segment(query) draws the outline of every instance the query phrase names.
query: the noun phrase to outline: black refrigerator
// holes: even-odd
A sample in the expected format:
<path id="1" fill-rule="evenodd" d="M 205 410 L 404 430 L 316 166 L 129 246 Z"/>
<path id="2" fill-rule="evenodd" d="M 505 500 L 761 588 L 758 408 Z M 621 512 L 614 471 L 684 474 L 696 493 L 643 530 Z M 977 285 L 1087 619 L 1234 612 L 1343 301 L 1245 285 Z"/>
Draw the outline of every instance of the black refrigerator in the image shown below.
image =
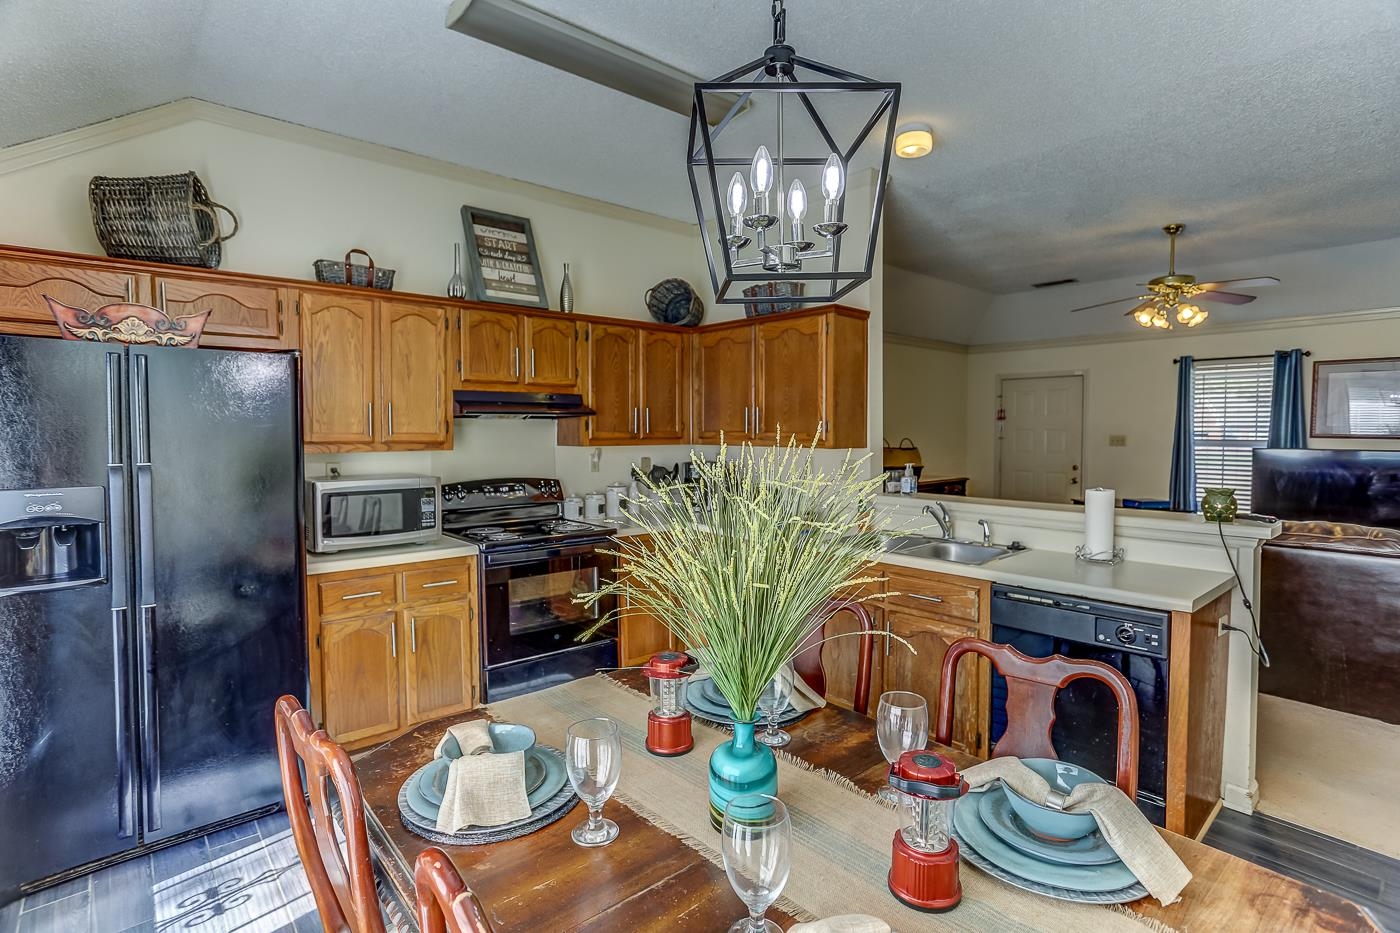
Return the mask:
<path id="1" fill-rule="evenodd" d="M 116 345 L 0 335 L 0 905 L 37 882 L 83 865 L 119 857 L 281 801 L 273 722 L 273 703 L 284 692 L 305 698 L 308 669 L 302 606 L 301 465 L 296 355 Z"/>

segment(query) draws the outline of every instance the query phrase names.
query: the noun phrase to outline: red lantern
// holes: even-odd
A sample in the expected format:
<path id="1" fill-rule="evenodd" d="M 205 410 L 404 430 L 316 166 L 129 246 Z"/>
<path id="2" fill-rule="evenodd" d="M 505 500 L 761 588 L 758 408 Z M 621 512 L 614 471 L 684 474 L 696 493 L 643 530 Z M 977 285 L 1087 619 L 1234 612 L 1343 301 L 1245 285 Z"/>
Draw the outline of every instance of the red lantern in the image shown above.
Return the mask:
<path id="1" fill-rule="evenodd" d="M 668 651 L 653 656 L 642 669 L 649 681 L 652 709 L 648 716 L 646 749 L 653 754 L 661 756 L 677 756 L 685 754 L 693 748 L 692 727 L 692 715 L 684 704 L 690 674 L 682 669 L 690 660 L 685 653 Z"/>
<path id="2" fill-rule="evenodd" d="M 968 786 L 951 762 L 931 750 L 906 751 L 890 768 L 889 784 L 895 790 L 901 822 L 894 836 L 891 867 L 888 882 L 891 893 L 904 904 L 925 912 L 940 912 L 956 907 L 962 896 L 959 874 L 959 847 L 952 835 L 953 811 L 956 801 L 967 793 Z"/>

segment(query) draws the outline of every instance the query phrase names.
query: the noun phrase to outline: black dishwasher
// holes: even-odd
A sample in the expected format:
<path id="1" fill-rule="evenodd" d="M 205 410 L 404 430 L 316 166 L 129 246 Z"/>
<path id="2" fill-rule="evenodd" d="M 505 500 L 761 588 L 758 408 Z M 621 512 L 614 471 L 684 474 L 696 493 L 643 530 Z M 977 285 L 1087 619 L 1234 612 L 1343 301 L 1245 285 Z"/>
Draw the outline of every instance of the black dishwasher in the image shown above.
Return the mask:
<path id="1" fill-rule="evenodd" d="M 1127 677 L 1136 695 L 1139 719 L 1139 773 L 1137 805 L 1152 822 L 1160 826 L 1165 823 L 1166 753 L 1168 707 L 1170 614 L 1040 591 L 993 585 L 991 617 L 992 641 L 1010 645 L 1029 657 L 1062 656 L 1104 662 Z M 1118 703 L 1108 688 L 1097 680 L 1077 679 L 1057 692 L 1052 742 L 1060 759 L 1084 766 L 1110 782 L 1115 772 Z M 1006 729 L 1006 679 L 994 673 L 991 691 L 990 737 L 993 748 Z"/>

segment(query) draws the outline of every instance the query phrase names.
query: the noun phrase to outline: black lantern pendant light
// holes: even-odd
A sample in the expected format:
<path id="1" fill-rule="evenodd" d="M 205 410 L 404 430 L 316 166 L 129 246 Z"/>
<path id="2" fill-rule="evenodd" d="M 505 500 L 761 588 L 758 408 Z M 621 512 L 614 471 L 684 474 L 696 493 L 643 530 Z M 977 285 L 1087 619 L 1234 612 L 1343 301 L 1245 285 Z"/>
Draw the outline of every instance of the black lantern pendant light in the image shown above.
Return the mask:
<path id="1" fill-rule="evenodd" d="M 741 303 L 770 295 L 795 303 L 833 302 L 871 278 L 901 87 L 899 83 L 883 83 L 798 56 L 785 39 L 786 14 L 782 0 L 772 2 L 774 41 L 762 57 L 712 81 L 696 84 L 688 148 L 691 188 L 718 303 Z M 868 215 L 846 217 L 847 177 L 852 167 L 873 167 L 878 172 Z M 737 103 L 717 122 L 705 110 L 716 94 L 738 95 Z M 813 184 L 821 196 L 820 221 L 808 222 L 808 184 Z"/>

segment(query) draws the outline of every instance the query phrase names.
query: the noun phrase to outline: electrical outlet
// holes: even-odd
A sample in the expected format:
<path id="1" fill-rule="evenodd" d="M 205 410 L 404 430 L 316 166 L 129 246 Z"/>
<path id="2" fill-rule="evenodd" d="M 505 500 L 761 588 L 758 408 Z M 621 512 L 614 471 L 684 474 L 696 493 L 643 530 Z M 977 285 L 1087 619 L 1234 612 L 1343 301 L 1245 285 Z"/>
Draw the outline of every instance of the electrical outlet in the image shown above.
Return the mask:
<path id="1" fill-rule="evenodd" d="M 1230 617 L 1228 613 L 1218 617 L 1218 637 L 1225 635 L 1229 627 L 1230 621 Z"/>
<path id="2" fill-rule="evenodd" d="M 325 464 L 325 476 L 338 477 L 341 475 L 341 464 L 338 462 L 329 462 Z"/>
<path id="3" fill-rule="evenodd" d="M 1127 447 L 1127 439 L 1126 435 L 1120 434 L 1110 434 L 1108 437 L 1108 447 Z"/>
<path id="4" fill-rule="evenodd" d="M 590 472 L 595 473 L 600 472 L 600 468 L 602 456 L 602 452 L 601 448 L 593 448 L 590 453 Z"/>

